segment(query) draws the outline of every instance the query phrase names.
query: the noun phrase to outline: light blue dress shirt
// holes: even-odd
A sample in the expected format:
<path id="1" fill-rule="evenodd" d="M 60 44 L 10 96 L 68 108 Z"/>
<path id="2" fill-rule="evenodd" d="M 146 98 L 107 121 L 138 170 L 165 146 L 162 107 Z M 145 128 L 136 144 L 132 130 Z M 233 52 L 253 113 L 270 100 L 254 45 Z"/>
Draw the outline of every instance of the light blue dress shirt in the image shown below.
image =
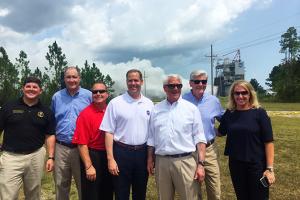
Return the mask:
<path id="1" fill-rule="evenodd" d="M 52 110 L 55 115 L 56 123 L 56 139 L 63 142 L 67 143 L 71 143 L 75 128 L 77 118 L 80 112 L 92 102 L 92 94 L 88 89 L 80 88 L 74 96 L 71 96 L 67 90 L 68 89 L 63 89 L 55 93 L 52 98 L 51 107 Z"/>
<path id="2" fill-rule="evenodd" d="M 199 109 L 201 116 L 203 124 L 205 136 L 207 141 L 210 141 L 215 138 L 216 134 L 215 129 L 215 118 L 219 121 L 224 112 L 224 110 L 222 107 L 218 98 L 212 95 L 205 93 L 204 93 L 203 97 L 199 100 L 198 101 L 192 93 L 193 92 L 190 92 L 183 95 L 183 98 L 192 103 Z"/>

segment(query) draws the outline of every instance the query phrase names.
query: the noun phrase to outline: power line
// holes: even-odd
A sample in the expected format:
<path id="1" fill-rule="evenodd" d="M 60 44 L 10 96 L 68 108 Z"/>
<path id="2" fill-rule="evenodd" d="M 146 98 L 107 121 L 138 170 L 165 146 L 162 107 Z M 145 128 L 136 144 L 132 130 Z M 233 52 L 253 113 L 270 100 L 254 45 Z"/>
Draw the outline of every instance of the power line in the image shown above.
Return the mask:
<path id="1" fill-rule="evenodd" d="M 284 17 L 281 16 L 279 19 L 274 20 L 269 23 L 259 26 L 252 28 L 252 31 L 251 29 L 247 31 L 247 30 L 242 31 L 241 36 L 242 37 L 249 35 L 254 35 L 252 34 L 257 33 L 261 30 L 263 30 L 266 31 L 264 30 L 270 31 L 268 30 L 269 28 L 267 27 L 273 26 L 275 24 L 280 24 L 282 21 L 285 22 L 288 20 L 286 19 L 294 19 L 295 16 L 300 15 L 300 14 L 299 10 L 298 12 L 288 15 Z M 222 43 L 227 42 L 224 40 L 220 40 L 222 41 L 217 41 L 218 43 Z"/>
<path id="2" fill-rule="evenodd" d="M 222 49 L 223 50 L 216 50 L 217 54 L 222 54 L 223 51 L 224 52 L 232 51 L 238 49 L 243 49 L 248 48 L 254 46 L 260 45 L 271 41 L 279 39 L 284 32 L 285 34 L 285 31 L 281 32 L 275 33 L 268 35 L 264 36 L 250 41 L 238 44 L 237 45 Z M 299 28 L 300 26 L 294 26 L 295 28 Z M 226 53 L 223 53 L 224 54 Z"/>

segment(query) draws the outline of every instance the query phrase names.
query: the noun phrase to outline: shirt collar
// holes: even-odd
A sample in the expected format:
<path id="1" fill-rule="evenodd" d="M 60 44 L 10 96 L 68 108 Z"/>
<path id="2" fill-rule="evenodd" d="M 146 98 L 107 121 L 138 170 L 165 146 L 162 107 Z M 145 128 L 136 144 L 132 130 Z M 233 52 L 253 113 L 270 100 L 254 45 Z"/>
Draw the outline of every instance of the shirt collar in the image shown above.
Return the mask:
<path id="1" fill-rule="evenodd" d="M 79 94 L 81 89 L 80 85 L 78 89 L 76 92 L 73 96 L 75 96 Z M 66 87 L 65 89 L 65 93 L 69 96 L 71 96 L 68 90 L 67 89 Z"/>
<path id="2" fill-rule="evenodd" d="M 92 103 L 92 107 L 96 112 L 100 112 L 104 113 L 105 111 L 107 106 L 106 105 L 104 109 L 102 109 L 98 108 L 94 103 Z"/>
<path id="3" fill-rule="evenodd" d="M 171 104 L 166 98 L 165 101 L 166 99 L 166 104 L 169 105 L 176 105 L 182 101 L 182 96 L 180 96 L 177 101 L 176 101 Z"/>
<path id="4" fill-rule="evenodd" d="M 205 91 L 203 95 L 199 100 L 198 100 L 193 94 L 191 89 L 189 93 L 189 94 L 192 99 L 196 102 L 200 102 L 204 100 L 207 96 L 208 95 Z"/>
<path id="5" fill-rule="evenodd" d="M 35 104 L 31 106 L 28 105 L 24 102 L 23 97 L 23 96 L 19 98 L 18 101 L 20 105 L 23 105 L 29 107 L 37 107 L 41 106 L 40 98 L 39 100 L 38 98 L 38 102 Z"/>
<path id="6" fill-rule="evenodd" d="M 130 96 L 127 90 L 125 94 L 124 94 L 126 99 L 129 103 L 136 102 L 144 102 L 144 98 L 145 98 L 141 92 L 141 97 L 139 99 L 135 99 Z"/>

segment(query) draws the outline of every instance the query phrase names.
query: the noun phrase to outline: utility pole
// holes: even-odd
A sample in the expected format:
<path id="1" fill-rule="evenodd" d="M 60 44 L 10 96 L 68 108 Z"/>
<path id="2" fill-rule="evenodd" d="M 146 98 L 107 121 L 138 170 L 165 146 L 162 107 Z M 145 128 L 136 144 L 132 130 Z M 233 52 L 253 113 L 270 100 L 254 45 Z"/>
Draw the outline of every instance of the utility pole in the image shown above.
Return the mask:
<path id="1" fill-rule="evenodd" d="M 147 96 L 146 89 L 146 77 L 147 79 L 145 71 L 144 72 L 144 95 Z"/>
<path id="2" fill-rule="evenodd" d="M 211 63 L 211 94 L 214 95 L 213 84 L 213 58 L 218 56 L 214 55 L 213 54 L 213 48 L 211 43 L 211 49 L 210 56 L 205 55 L 207 56 L 205 57 L 210 57 Z"/>

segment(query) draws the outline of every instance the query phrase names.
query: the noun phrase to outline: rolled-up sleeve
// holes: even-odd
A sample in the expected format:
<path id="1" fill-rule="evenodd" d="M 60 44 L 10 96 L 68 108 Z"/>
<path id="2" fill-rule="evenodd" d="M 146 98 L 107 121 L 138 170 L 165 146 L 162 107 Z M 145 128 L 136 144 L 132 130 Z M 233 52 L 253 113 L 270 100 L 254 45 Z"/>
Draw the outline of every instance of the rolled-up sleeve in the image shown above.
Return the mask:
<path id="1" fill-rule="evenodd" d="M 204 130 L 201 117 L 200 113 L 198 109 L 195 109 L 194 112 L 194 116 L 193 131 L 192 129 L 193 133 L 193 137 L 194 143 L 195 145 L 199 143 L 199 142 L 207 144 L 205 143 L 207 142 L 205 137 Z"/>

